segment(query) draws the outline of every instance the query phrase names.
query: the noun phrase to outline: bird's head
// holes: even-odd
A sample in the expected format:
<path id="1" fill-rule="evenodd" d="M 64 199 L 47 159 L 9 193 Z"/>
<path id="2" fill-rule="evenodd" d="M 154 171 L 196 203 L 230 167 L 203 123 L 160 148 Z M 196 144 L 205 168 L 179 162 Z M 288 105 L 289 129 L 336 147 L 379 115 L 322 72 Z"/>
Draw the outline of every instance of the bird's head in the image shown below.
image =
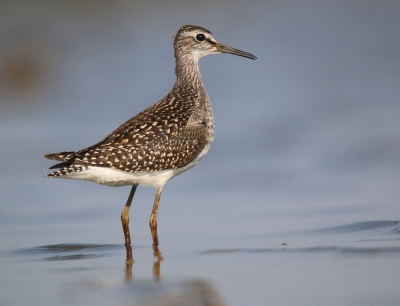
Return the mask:
<path id="1" fill-rule="evenodd" d="M 220 43 L 215 39 L 210 31 L 204 28 L 199 26 L 190 25 L 186 25 L 181 27 L 175 36 L 174 39 L 175 56 L 177 60 L 182 57 L 187 56 L 191 57 L 197 60 L 205 56 L 212 54 L 216 54 L 227 53 L 249 58 L 254 60 L 257 59 L 254 55 L 228 46 Z"/>

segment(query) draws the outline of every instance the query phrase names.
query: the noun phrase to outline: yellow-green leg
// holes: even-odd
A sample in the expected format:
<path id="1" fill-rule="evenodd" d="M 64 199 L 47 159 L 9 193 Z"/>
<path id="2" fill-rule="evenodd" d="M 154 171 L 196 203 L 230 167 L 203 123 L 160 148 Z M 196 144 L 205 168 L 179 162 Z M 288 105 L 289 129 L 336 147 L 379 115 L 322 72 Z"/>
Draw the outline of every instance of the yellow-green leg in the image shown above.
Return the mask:
<path id="1" fill-rule="evenodd" d="M 160 186 L 156 188 L 156 195 L 151 215 L 149 222 L 150 227 L 153 241 L 153 245 L 158 245 L 159 243 L 158 244 L 157 224 L 157 217 L 159 202 L 163 186 Z"/>
<path id="2" fill-rule="evenodd" d="M 130 206 L 136 190 L 137 186 L 138 185 L 133 185 L 129 195 L 128 199 L 121 215 L 121 220 L 124 233 L 125 241 L 125 245 L 130 245 L 131 243 L 129 227 L 129 214 Z"/>

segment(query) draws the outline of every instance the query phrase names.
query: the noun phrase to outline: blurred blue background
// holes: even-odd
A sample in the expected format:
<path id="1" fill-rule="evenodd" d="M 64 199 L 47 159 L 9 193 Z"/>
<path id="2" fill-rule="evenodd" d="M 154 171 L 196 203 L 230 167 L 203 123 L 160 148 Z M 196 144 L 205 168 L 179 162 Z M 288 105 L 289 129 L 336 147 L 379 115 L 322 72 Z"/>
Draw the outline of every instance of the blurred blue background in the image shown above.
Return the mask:
<path id="1" fill-rule="evenodd" d="M 159 231 L 161 245 L 188 243 L 192 245 L 232 245 L 241 237 L 243 246 L 260 237 L 268 244 L 275 233 L 294 232 L 355 222 L 399 219 L 400 177 L 400 2 L 395 0 L 281 1 L 137 1 L 119 0 L 43 1 L 2 0 L 0 4 L 0 182 L 0 243 L 3 248 L 16 248 L 58 243 L 124 243 L 119 218 L 130 188 L 111 188 L 80 181 L 65 181 L 43 178 L 53 163 L 42 158 L 43 154 L 67 150 L 79 150 L 95 143 L 132 116 L 164 97 L 174 85 L 173 36 L 183 24 L 200 25 L 210 30 L 219 42 L 257 55 L 258 61 L 227 55 L 210 56 L 200 60 L 200 70 L 213 106 L 216 126 L 216 136 L 209 152 L 197 166 L 166 184 L 160 204 Z M 132 241 L 145 245 L 151 243 L 148 225 L 155 189 L 139 188 L 131 208 Z"/>

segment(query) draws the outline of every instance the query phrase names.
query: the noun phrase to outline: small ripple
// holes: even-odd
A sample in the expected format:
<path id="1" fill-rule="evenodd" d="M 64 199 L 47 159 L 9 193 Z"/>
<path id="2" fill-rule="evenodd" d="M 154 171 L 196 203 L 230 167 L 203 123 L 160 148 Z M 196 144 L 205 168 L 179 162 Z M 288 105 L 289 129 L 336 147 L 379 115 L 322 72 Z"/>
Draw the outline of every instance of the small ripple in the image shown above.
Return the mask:
<path id="1" fill-rule="evenodd" d="M 400 221 L 392 221 L 384 220 L 382 221 L 370 221 L 354 223 L 345 225 L 327 228 L 320 230 L 321 232 L 344 233 L 353 233 L 365 231 L 373 231 L 377 233 L 400 234 Z"/>
<path id="2" fill-rule="evenodd" d="M 57 256 L 53 256 L 45 258 L 43 258 L 43 260 L 48 261 L 58 261 L 71 260 L 86 259 L 88 258 L 103 257 L 107 255 L 103 254 L 104 255 L 96 254 L 85 254 L 87 255 L 81 254 L 75 254 L 73 255 Z"/>
<path id="3" fill-rule="evenodd" d="M 11 252 L 11 255 L 23 256 L 27 256 L 32 257 L 35 259 L 47 261 L 56 261 L 75 260 L 92 258 L 110 256 L 116 251 L 125 247 L 122 245 L 115 245 L 107 244 L 109 245 L 87 244 L 58 244 L 54 245 L 48 245 L 30 248 L 21 249 Z"/>
<path id="4" fill-rule="evenodd" d="M 313 247 L 297 248 L 240 248 L 218 249 L 211 249 L 204 251 L 197 252 L 202 255 L 213 254 L 241 253 L 249 254 L 268 253 L 295 254 L 296 253 L 332 253 L 354 255 L 373 255 L 396 254 L 400 254 L 400 247 L 366 247 L 362 248 L 352 247 L 326 246 L 311 246 Z"/>

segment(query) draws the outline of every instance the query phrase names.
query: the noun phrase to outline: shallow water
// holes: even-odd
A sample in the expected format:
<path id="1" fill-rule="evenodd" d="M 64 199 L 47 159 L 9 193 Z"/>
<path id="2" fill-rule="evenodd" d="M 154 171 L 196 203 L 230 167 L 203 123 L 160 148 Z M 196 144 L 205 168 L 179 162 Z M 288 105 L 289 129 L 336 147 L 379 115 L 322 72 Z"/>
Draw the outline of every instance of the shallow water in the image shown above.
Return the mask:
<path id="1" fill-rule="evenodd" d="M 0 14 L 0 138 L 0 305 L 113 305 L 117 304 L 144 305 L 399 305 L 400 297 L 400 187 L 400 103 L 399 42 L 400 10 L 396 1 L 270 1 L 224 2 L 187 2 L 171 7 L 167 2 L 151 1 L 139 5 L 132 1 L 115 1 L 97 5 L 98 1 L 55 2 L 51 7 L 46 1 L 36 0 L 30 2 L 4 1 Z M 129 193 L 129 187 L 111 188 L 86 182 L 42 178 L 53 163 L 42 158 L 43 154 L 66 150 L 78 150 L 98 141 L 128 118 L 162 98 L 174 84 L 172 37 L 180 26 L 188 23 L 201 25 L 210 29 L 221 42 L 257 55 L 257 62 L 231 56 L 210 56 L 200 61 L 200 69 L 213 106 L 216 125 L 216 136 L 209 152 L 196 167 L 168 182 L 162 194 L 158 218 L 159 249 L 153 249 L 148 222 L 155 193 L 153 188 L 138 188 L 130 212 L 133 264 L 127 264 L 120 215 Z"/>
<path id="2" fill-rule="evenodd" d="M 373 305 L 378 302 L 384 305 L 396 305 L 400 298 L 398 287 L 398 277 L 400 270 L 400 221 L 370 221 L 289 234 L 281 233 L 286 242 L 274 245 L 263 239 L 254 239 L 253 246 L 239 247 L 248 243 L 244 237 L 233 244 L 219 247 L 191 245 L 187 242 L 182 245 L 159 247 L 160 254 L 154 254 L 152 247 L 133 244 L 133 266 L 127 266 L 125 262 L 125 247 L 119 244 L 98 245 L 94 244 L 58 244 L 2 251 L 1 258 L 2 279 L 1 283 L 2 291 L 1 305 L 23 305 L 36 301 L 46 305 L 96 304 L 101 305 L 123 304 L 140 305 L 180 305 L 175 301 L 183 301 L 181 305 L 198 305 L 193 301 L 200 301 L 199 305 L 211 300 L 217 305 L 223 301 L 230 305 L 262 305 L 270 303 L 276 305 L 302 305 L 313 304 L 336 305 L 340 304 L 363 305 Z"/>

